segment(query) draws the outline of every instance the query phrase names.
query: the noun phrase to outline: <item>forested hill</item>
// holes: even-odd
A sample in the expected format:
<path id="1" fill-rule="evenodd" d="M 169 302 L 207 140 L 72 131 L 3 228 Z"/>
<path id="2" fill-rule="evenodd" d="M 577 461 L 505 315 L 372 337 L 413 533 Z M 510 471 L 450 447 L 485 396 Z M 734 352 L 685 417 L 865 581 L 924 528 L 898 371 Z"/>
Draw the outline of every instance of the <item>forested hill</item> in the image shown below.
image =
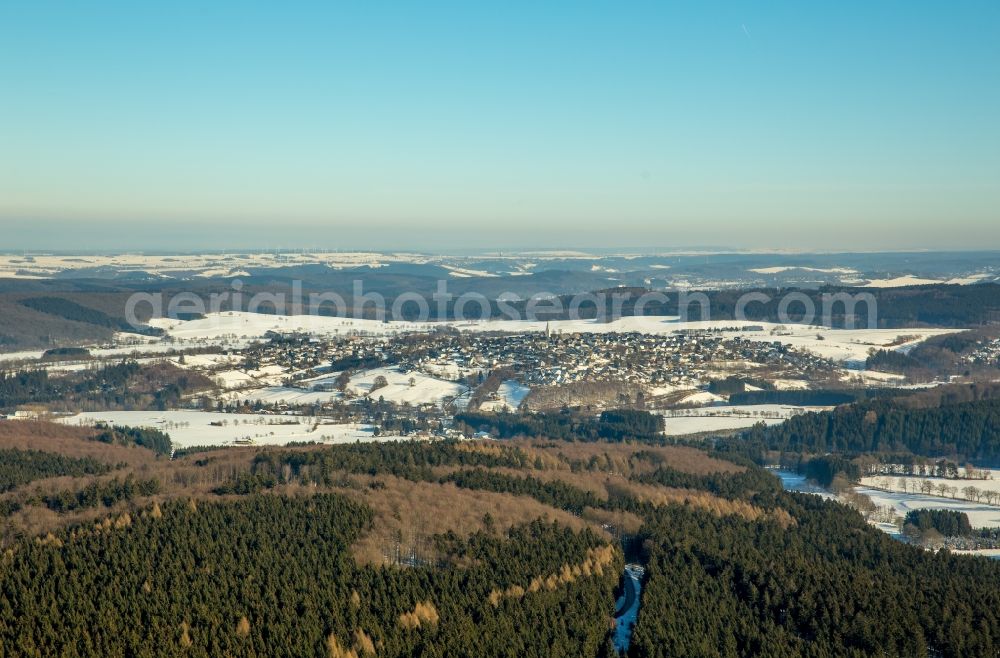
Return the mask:
<path id="1" fill-rule="evenodd" d="M 779 425 L 768 427 L 756 426 L 743 436 L 748 445 L 769 450 L 796 452 L 895 453 L 906 452 L 928 457 L 957 457 L 964 460 L 995 462 L 1000 459 L 1000 399 L 992 398 L 965 402 L 949 402 L 945 400 L 938 406 L 914 407 L 912 399 L 894 400 L 879 399 L 847 405 L 827 411 L 796 416 Z"/>
<path id="2" fill-rule="evenodd" d="M 860 299 L 867 296 L 875 301 L 878 327 L 903 327 L 932 326 L 968 328 L 1000 321 L 1000 285 L 991 283 L 972 285 L 957 285 L 939 284 L 893 288 L 857 288 L 837 286 L 826 286 L 819 289 L 803 288 L 736 288 L 703 291 L 710 306 L 710 317 L 714 320 L 744 319 L 765 322 L 782 322 L 782 314 L 778 312 L 783 300 L 790 292 L 808 297 L 819 314 L 825 309 L 829 310 L 833 326 L 844 327 L 847 311 L 843 303 L 832 304 L 830 300 L 839 295 Z M 612 314 L 615 303 L 619 303 L 623 315 L 682 315 L 687 311 L 693 319 L 698 319 L 702 308 L 696 303 L 682 309 L 680 294 L 668 294 L 664 302 L 648 296 L 653 291 L 646 288 L 616 288 L 599 291 L 606 293 L 604 315 Z M 850 312 L 858 326 L 864 326 L 869 310 L 863 301 Z M 747 293 L 761 294 L 767 301 L 751 303 L 743 308 L 741 318 L 736 312 Z M 572 296 L 564 295 L 561 299 L 563 311 L 548 319 L 567 318 Z M 579 309 L 581 314 L 598 313 L 595 307 L 587 305 Z M 799 305 L 786 310 L 796 322 Z M 527 305 L 526 301 L 512 306 L 522 309 Z M 612 292 L 620 298 L 618 302 L 611 300 Z"/>
<path id="3" fill-rule="evenodd" d="M 939 656 L 943 658 L 996 658 L 1000 642 L 1000 562 L 928 551 L 890 539 L 849 507 L 808 495 L 782 491 L 779 481 L 763 469 L 720 459 L 695 448 L 614 441 L 517 440 L 231 448 L 163 460 L 144 448 L 63 436 L 76 428 L 56 427 L 69 461 L 26 450 L 24 439 L 7 440 L 8 462 L 34 467 L 32 479 L 18 478 L 0 501 L 0 656 L 191 656 L 355 658 L 618 658 L 609 634 L 625 556 L 647 567 L 631 646 L 619 658 L 726 657 Z"/>

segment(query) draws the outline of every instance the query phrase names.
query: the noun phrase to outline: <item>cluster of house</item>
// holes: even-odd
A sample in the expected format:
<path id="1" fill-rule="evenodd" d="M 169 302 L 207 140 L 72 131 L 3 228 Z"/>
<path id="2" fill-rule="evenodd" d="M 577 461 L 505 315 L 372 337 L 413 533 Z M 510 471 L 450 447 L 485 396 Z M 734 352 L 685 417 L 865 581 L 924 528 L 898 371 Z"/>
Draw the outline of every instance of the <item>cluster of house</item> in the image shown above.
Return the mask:
<path id="1" fill-rule="evenodd" d="M 975 365 L 993 367 L 1000 367 L 1000 337 L 984 343 L 971 353 L 965 356 L 964 360 L 971 365 Z"/>
<path id="2" fill-rule="evenodd" d="M 432 375 L 453 379 L 471 373 L 504 367 L 514 370 L 526 386 L 549 386 L 588 381 L 623 381 L 645 386 L 692 386 L 704 381 L 716 370 L 735 363 L 767 364 L 776 368 L 801 373 L 818 368 L 830 369 L 829 363 L 811 353 L 792 350 L 779 342 L 765 343 L 738 338 L 724 338 L 714 332 L 655 335 L 635 333 L 579 333 L 559 335 L 525 334 L 443 336 L 437 348 L 411 362 L 410 366 Z"/>
<path id="3" fill-rule="evenodd" d="M 344 383 L 330 376 L 316 378 L 319 373 L 357 372 L 390 366 L 406 375 L 418 373 L 439 379 L 467 384 L 474 390 L 490 373 L 503 372 L 504 379 L 515 379 L 529 389 L 590 382 L 624 382 L 645 390 L 684 390 L 699 387 L 714 379 L 754 367 L 767 373 L 808 377 L 818 369 L 829 372 L 833 364 L 809 352 L 795 350 L 779 342 L 764 342 L 710 332 L 687 331 L 664 335 L 633 333 L 465 333 L 449 332 L 392 336 L 342 336 L 331 340 L 299 335 L 270 335 L 269 340 L 240 350 L 244 368 L 281 368 L 284 385 L 314 391 L 343 390 Z"/>
<path id="4" fill-rule="evenodd" d="M 32 410 L 17 410 L 9 414 L 0 414 L 0 420 L 38 420 L 40 416 L 39 412 Z"/>

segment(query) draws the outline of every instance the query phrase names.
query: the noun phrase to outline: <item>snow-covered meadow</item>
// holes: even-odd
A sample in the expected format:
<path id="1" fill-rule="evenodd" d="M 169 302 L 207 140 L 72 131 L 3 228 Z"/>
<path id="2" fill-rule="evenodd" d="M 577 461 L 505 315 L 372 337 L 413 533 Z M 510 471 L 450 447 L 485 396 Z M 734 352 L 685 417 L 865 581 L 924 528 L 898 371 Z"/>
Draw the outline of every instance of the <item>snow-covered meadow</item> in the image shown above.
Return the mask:
<path id="1" fill-rule="evenodd" d="M 968 479 L 883 475 L 861 478 L 861 487 L 856 491 L 869 495 L 876 504 L 882 506 L 892 506 L 901 516 L 914 509 L 947 509 L 967 513 L 973 527 L 1000 527 L 1000 495 L 988 496 L 979 495 L 971 501 L 966 488 L 973 488 L 981 492 L 1000 493 L 1000 470 L 983 469 L 988 479 Z M 924 493 L 920 487 L 925 483 L 932 485 L 931 494 Z M 946 495 L 941 495 L 940 487 L 946 487 Z M 959 472 L 964 475 L 964 468 Z"/>
<path id="2" fill-rule="evenodd" d="M 315 404 L 368 396 L 373 400 L 383 399 L 388 402 L 416 405 L 429 404 L 442 405 L 467 393 L 469 389 L 463 384 L 434 377 L 419 371 L 402 372 L 398 367 L 391 366 L 359 371 L 350 375 L 343 392 L 333 388 L 334 382 L 341 376 L 340 372 L 329 373 L 297 382 L 295 387 L 272 385 L 244 388 L 229 394 L 226 398 L 242 401 L 247 400 L 253 402 L 299 404 Z M 385 380 L 385 386 L 375 387 L 381 380 Z"/>
<path id="3" fill-rule="evenodd" d="M 498 388 L 495 400 L 488 400 L 480 405 L 480 410 L 485 411 L 513 411 L 517 410 L 521 403 L 531 390 L 515 380 L 508 380 L 501 383 L 500 387 Z"/>
<path id="4" fill-rule="evenodd" d="M 665 419 L 665 434 L 669 436 L 679 436 L 706 432 L 731 430 L 748 428 L 760 422 L 769 425 L 779 424 L 793 416 L 813 411 L 822 411 L 829 407 L 806 407 L 770 404 L 760 405 L 735 405 L 717 406 L 662 412 Z"/>
<path id="5" fill-rule="evenodd" d="M 226 446 L 248 441 L 260 445 L 283 445 L 293 442 L 346 443 L 377 440 L 371 426 L 360 424 L 321 424 L 314 419 L 298 416 L 232 414 L 187 410 L 170 411 L 125 411 L 89 412 L 59 419 L 63 424 L 88 426 L 101 423 L 158 429 L 170 435 L 174 448 L 197 446 Z"/>
<path id="6" fill-rule="evenodd" d="M 467 391 L 467 387 L 458 383 L 434 378 L 417 371 L 404 373 L 393 366 L 362 371 L 351 376 L 347 389 L 356 395 L 363 395 L 377 400 L 381 398 L 388 402 L 416 404 L 432 403 L 438 404 L 445 400 L 457 397 Z M 386 385 L 376 389 L 377 380 L 385 379 Z"/>
<path id="7" fill-rule="evenodd" d="M 937 477 L 932 478 L 916 476 L 879 475 L 862 478 L 860 483 L 865 486 L 904 492 L 919 492 L 921 483 L 928 482 L 937 490 L 940 485 L 945 485 L 958 492 L 958 496 L 963 496 L 963 490 L 968 487 L 973 487 L 982 491 L 1000 492 L 1000 469 L 976 469 L 987 474 L 986 479 L 941 478 Z M 965 476 L 965 467 L 959 467 L 959 474 Z"/>
<path id="8" fill-rule="evenodd" d="M 1000 506 L 915 493 L 890 492 L 863 486 L 855 489 L 857 493 L 869 496 L 875 505 L 882 507 L 892 507 L 896 514 L 904 517 L 909 511 L 923 509 L 941 509 L 967 513 L 971 526 L 978 528 L 987 527 L 1000 527 Z"/>

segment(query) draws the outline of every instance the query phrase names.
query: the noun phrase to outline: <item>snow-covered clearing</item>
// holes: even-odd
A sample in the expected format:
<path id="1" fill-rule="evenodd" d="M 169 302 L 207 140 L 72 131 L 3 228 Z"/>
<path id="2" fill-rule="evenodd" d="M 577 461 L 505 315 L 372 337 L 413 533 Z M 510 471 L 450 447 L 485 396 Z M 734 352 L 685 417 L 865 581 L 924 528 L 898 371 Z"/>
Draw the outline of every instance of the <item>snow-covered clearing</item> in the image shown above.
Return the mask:
<path id="1" fill-rule="evenodd" d="M 875 384 L 896 383 L 900 383 L 906 379 L 903 375 L 888 373 L 865 369 L 860 370 L 848 370 L 843 373 L 843 379 L 861 378 L 866 384 L 871 383 Z"/>
<path id="2" fill-rule="evenodd" d="M 782 391 L 787 390 L 806 390 L 810 388 L 811 384 L 807 380 L 789 379 L 775 379 L 770 382 L 776 390 Z"/>
<path id="3" fill-rule="evenodd" d="M 908 346 L 914 346 L 934 336 L 955 332 L 957 330 L 937 329 L 862 329 L 854 330 L 821 328 L 810 331 L 795 324 L 792 335 L 783 335 L 769 338 L 798 349 L 806 350 L 832 361 L 844 363 L 850 366 L 862 368 L 871 350 L 886 349 L 902 349 Z M 903 337 L 913 337 L 905 343 L 897 342 Z M 744 336 L 750 340 L 757 340 L 757 336 Z"/>
<path id="4" fill-rule="evenodd" d="M 446 265 L 445 268 L 449 270 L 451 276 L 461 278 L 484 277 L 496 277 L 500 275 L 483 270 L 479 270 L 468 268 L 464 268 Z"/>
<path id="5" fill-rule="evenodd" d="M 230 398 L 242 401 L 246 400 L 252 402 L 260 401 L 265 404 L 283 404 L 294 405 L 323 404 L 342 399 L 342 394 L 336 391 L 316 391 L 297 388 L 276 386 L 240 391 L 231 395 Z"/>
<path id="6" fill-rule="evenodd" d="M 236 370 L 215 373 L 213 376 L 214 381 L 222 388 L 227 389 L 242 388 L 253 384 L 254 380 L 250 375 L 244 372 Z"/>
<path id="7" fill-rule="evenodd" d="M 240 357 L 232 354 L 192 354 L 183 356 L 183 363 L 181 357 L 171 357 L 171 362 L 180 367 L 209 369 L 221 366 L 231 365 L 241 361 Z"/>
<path id="8" fill-rule="evenodd" d="M 698 433 L 748 428 L 759 422 L 769 425 L 778 424 L 793 416 L 808 412 L 826 410 L 830 407 L 806 407 L 772 404 L 748 405 L 721 406 L 660 412 L 665 418 L 665 434 L 669 436 L 678 436 Z"/>
<path id="9" fill-rule="evenodd" d="M 467 392 L 467 387 L 459 383 L 436 378 L 418 371 L 402 372 L 396 367 L 383 367 L 354 373 L 345 387 L 348 397 L 368 396 L 376 400 L 383 397 L 385 401 L 399 404 L 406 403 L 414 405 L 429 404 L 441 405 Z M 300 381 L 296 387 L 272 385 L 241 390 L 230 395 L 230 398 L 268 403 L 314 404 L 346 399 L 344 394 L 331 388 L 341 373 L 335 372 Z M 372 389 L 380 377 L 385 378 L 387 386 Z"/>
<path id="10" fill-rule="evenodd" d="M 799 271 L 838 274 L 856 274 L 857 270 L 850 268 L 820 268 L 800 266 L 773 266 L 775 267 L 752 268 L 747 271 L 763 274 L 777 274 L 790 271 Z"/>
<path id="11" fill-rule="evenodd" d="M 904 516 L 910 511 L 920 509 L 943 509 L 963 512 L 968 515 L 970 523 L 973 527 L 1000 527 L 1000 507 L 960 500 L 911 493 L 889 492 L 867 487 L 858 487 L 854 491 L 869 496 L 876 505 L 892 507 L 898 515 Z"/>
<path id="12" fill-rule="evenodd" d="M 945 283 L 952 285 L 970 285 L 982 282 L 987 279 L 991 278 L 991 275 L 987 273 L 976 273 L 978 274 L 973 274 L 963 277 L 958 277 L 950 279 Z"/>
<path id="13" fill-rule="evenodd" d="M 417 404 L 433 403 L 438 404 L 445 400 L 459 396 L 467 390 L 466 386 L 458 383 L 437 379 L 417 371 L 405 373 L 394 367 L 387 367 L 362 371 L 352 376 L 346 388 L 357 395 L 365 395 L 374 399 L 384 398 L 387 402 Z M 377 379 L 385 377 L 387 385 L 373 390 Z"/>
<path id="14" fill-rule="evenodd" d="M 697 389 L 693 385 L 687 384 L 661 384 L 661 385 L 650 388 L 648 394 L 652 397 L 656 397 L 670 395 L 683 391 L 694 391 Z"/>
<path id="15" fill-rule="evenodd" d="M 700 406 L 721 405 L 726 403 L 726 399 L 718 395 L 705 391 L 697 391 L 686 396 L 679 400 L 677 404 L 684 405 L 695 405 Z"/>
<path id="16" fill-rule="evenodd" d="M 216 446 L 233 445 L 237 441 L 251 440 L 254 444 L 269 445 L 284 445 L 290 442 L 310 442 L 345 443 L 377 440 L 370 425 L 357 424 L 316 425 L 314 421 L 305 417 L 243 414 L 230 414 L 189 410 L 170 411 L 132 411 L 90 412 L 60 419 L 62 423 L 70 425 L 92 425 L 99 422 L 120 425 L 155 428 L 168 433 L 175 448 L 198 446 Z"/>
<path id="17" fill-rule="evenodd" d="M 967 550 L 952 549 L 951 552 L 958 554 L 978 556 L 998 560 L 1000 560 L 1000 549 Z"/>
<path id="18" fill-rule="evenodd" d="M 1000 507 L 910 493 L 890 493 L 877 489 L 862 486 L 854 489 L 857 493 L 869 496 L 875 505 L 882 507 L 891 507 L 898 516 L 905 516 L 910 511 L 920 509 L 947 509 L 967 513 L 972 527 L 1000 527 Z M 788 471 L 774 470 L 775 474 L 780 477 L 783 487 L 787 490 L 815 493 L 827 499 L 841 500 L 828 492 L 808 483 L 805 476 Z M 899 529 L 895 524 L 869 521 L 871 525 L 894 537 L 900 537 Z M 990 557 L 1000 556 L 1000 548 L 981 551 L 954 551 Z"/>
<path id="19" fill-rule="evenodd" d="M 968 487 L 973 487 L 982 491 L 991 491 L 1000 492 L 1000 470 L 994 469 L 981 469 L 988 473 L 988 479 L 954 479 L 934 477 L 906 476 L 892 475 L 888 474 L 862 478 L 860 482 L 862 485 L 897 491 L 902 491 L 901 481 L 905 482 L 906 490 L 910 492 L 919 491 L 922 483 L 926 482 L 931 484 L 936 488 L 942 484 L 954 488 L 960 497 L 964 497 L 963 490 Z M 964 475 L 965 469 L 959 467 L 959 473 Z"/>
<path id="20" fill-rule="evenodd" d="M 0 353 L 0 362 L 6 362 L 36 360 L 43 358 L 44 351 L 38 350 L 40 351 L 25 351 Z"/>
<path id="21" fill-rule="evenodd" d="M 897 277 L 882 279 L 868 280 L 864 287 L 881 288 L 886 288 L 910 286 L 925 285 L 942 283 L 941 280 L 916 277 L 912 275 L 906 275 Z"/>
<path id="22" fill-rule="evenodd" d="M 680 436 L 699 433 L 723 431 L 748 428 L 759 422 L 764 422 L 767 426 L 782 423 L 785 419 L 732 417 L 716 416 L 697 416 L 695 417 L 670 417 L 665 419 L 665 428 L 664 433 L 668 436 Z"/>
<path id="23" fill-rule="evenodd" d="M 504 410 L 515 411 L 530 391 L 530 388 L 524 386 L 515 380 L 507 380 L 502 383 L 498 389 L 496 400 L 488 400 L 480 405 L 480 410 L 485 411 L 500 411 Z"/>

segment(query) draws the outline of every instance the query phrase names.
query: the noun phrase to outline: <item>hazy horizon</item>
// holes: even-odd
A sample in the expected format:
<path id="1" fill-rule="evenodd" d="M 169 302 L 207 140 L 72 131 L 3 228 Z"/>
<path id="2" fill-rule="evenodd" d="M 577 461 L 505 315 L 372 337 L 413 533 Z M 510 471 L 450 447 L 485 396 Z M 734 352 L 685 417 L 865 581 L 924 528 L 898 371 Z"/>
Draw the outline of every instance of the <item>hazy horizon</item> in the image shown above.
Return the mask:
<path id="1" fill-rule="evenodd" d="M 1000 87 L 992 82 L 1000 65 L 1000 4 L 965 2 L 897 8 L 869 3 L 675 6 L 652 3 L 622 5 L 441 3 L 272 7 L 232 3 L 148 5 L 112 2 L 83 7 L 9 3 L 0 8 L 0 225 L 3 248 L 16 250 L 324 248 L 402 250 L 645 248 L 717 245 L 724 249 L 865 250 L 1000 248 Z"/>
<path id="2" fill-rule="evenodd" d="M 520 253 L 558 251 L 604 254 L 744 253 L 781 254 L 1000 252 L 1000 241 L 986 235 L 976 244 L 925 243 L 917 240 L 859 240 L 859 235 L 840 230 L 825 240 L 790 243 L 765 231 L 754 231 L 756 235 L 739 241 L 730 234 L 725 242 L 701 242 L 691 233 L 691 239 L 671 242 L 666 238 L 659 242 L 657 233 L 623 235 L 611 227 L 597 228 L 590 237 L 577 229 L 562 237 L 542 232 L 503 235 L 480 230 L 475 233 L 464 231 L 418 231 L 412 236 L 399 228 L 388 230 L 367 226 L 345 228 L 335 225 L 244 224 L 179 222 L 167 220 L 124 222 L 69 220 L 24 221 L 0 219 L 3 234 L 0 252 L 105 253 L 138 252 L 161 253 L 313 251 L 406 252 L 429 254 L 479 255 L 502 252 Z"/>

